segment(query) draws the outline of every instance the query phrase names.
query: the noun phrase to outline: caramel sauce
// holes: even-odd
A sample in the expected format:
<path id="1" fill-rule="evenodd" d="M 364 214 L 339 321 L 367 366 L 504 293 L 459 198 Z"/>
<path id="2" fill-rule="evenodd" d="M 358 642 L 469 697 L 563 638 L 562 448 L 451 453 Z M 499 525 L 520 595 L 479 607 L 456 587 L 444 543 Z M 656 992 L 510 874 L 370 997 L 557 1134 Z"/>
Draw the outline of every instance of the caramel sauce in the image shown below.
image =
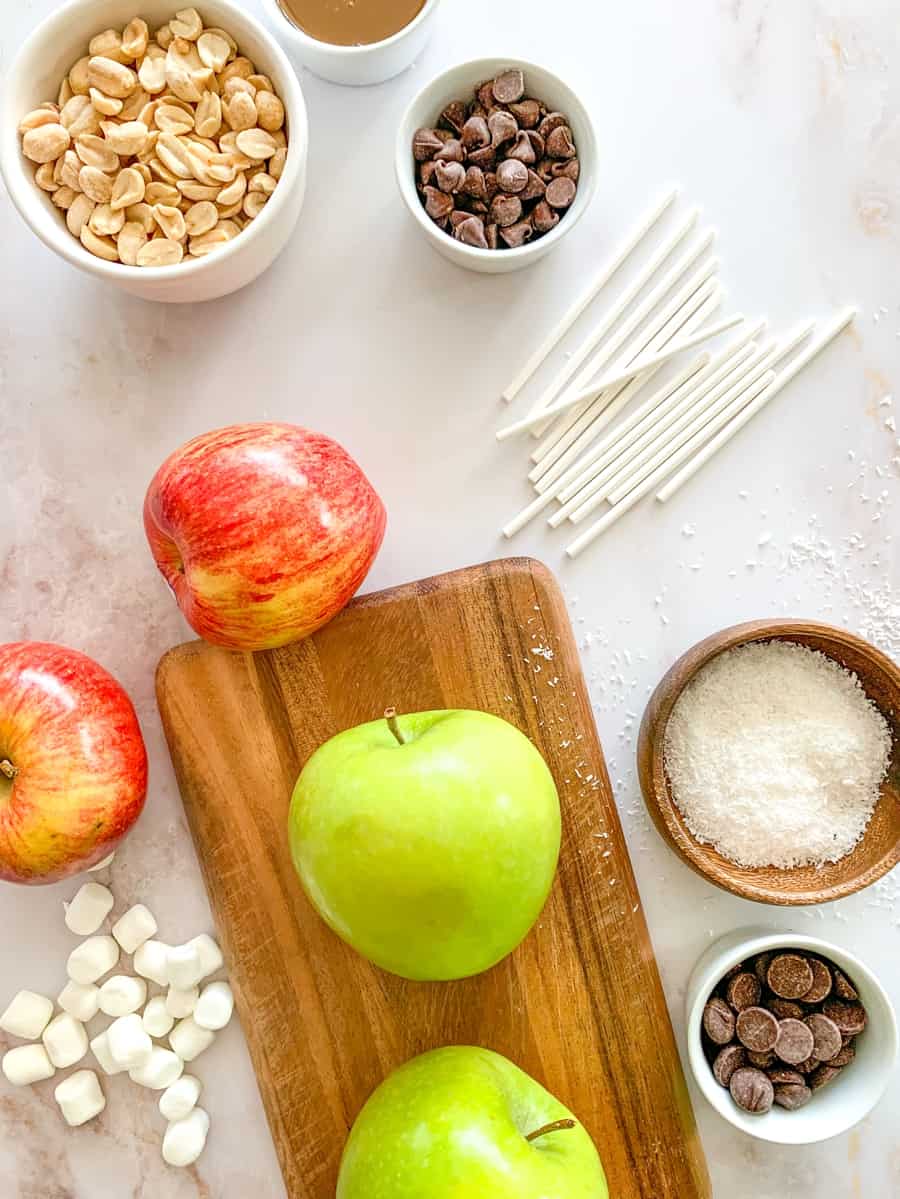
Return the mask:
<path id="1" fill-rule="evenodd" d="M 347 46 L 371 44 L 389 38 L 407 26 L 424 7 L 425 0 L 277 0 L 287 18 L 311 38 L 330 44 Z"/>

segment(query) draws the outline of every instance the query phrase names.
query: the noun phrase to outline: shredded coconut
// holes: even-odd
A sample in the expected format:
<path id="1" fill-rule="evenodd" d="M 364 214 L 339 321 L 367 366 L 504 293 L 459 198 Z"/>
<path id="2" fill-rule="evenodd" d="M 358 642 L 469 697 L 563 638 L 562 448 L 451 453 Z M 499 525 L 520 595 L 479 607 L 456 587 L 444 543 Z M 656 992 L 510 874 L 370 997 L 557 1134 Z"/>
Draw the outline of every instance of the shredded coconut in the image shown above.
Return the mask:
<path id="1" fill-rule="evenodd" d="M 788 867 L 836 862 L 850 852 L 863 835 L 879 796 L 891 752 L 891 735 L 886 719 L 863 690 L 856 676 L 826 656 L 796 643 L 775 641 L 742 646 L 712 659 L 679 698 L 667 726 L 665 760 L 676 803 L 693 835 L 739 865 Z"/>

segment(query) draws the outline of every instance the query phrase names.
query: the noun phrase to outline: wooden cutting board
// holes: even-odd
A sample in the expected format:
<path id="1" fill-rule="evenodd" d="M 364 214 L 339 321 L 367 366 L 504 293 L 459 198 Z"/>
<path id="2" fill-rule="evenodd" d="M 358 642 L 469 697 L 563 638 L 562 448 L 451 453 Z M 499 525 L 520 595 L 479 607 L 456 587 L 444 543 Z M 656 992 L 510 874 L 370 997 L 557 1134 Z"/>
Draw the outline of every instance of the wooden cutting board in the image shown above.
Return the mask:
<path id="1" fill-rule="evenodd" d="M 602 1155 L 613 1199 L 704 1199 L 712 1194 L 651 945 L 561 593 L 547 569 L 532 560 L 510 559 L 463 570 L 361 598 L 312 639 L 256 656 L 217 649 L 199 641 L 173 649 L 161 660 L 157 680 L 158 701 L 186 809 L 229 964 L 231 977 L 290 1199 L 333 1199 L 340 1155 L 350 1126 L 368 1095 L 393 1068 L 418 1053 L 447 1043 L 482 1044 L 511 1058 L 567 1104 L 590 1131 Z M 303 763 L 322 742 L 342 729 L 379 717 L 390 704 L 404 711 L 464 707 L 493 711 L 520 727 L 544 753 L 560 789 L 564 840 L 557 881 L 537 927 L 513 955 L 485 975 L 453 984 L 414 984 L 380 972 L 348 948 L 320 921 L 301 891 L 287 851 L 286 824 L 291 791 Z"/>

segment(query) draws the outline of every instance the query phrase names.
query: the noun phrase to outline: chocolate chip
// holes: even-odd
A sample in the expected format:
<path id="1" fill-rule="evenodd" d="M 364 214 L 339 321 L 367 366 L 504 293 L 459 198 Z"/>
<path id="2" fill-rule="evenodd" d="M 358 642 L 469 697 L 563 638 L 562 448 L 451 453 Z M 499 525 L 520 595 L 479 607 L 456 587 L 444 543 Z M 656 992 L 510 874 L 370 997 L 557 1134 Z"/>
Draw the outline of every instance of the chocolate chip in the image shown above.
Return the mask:
<path id="1" fill-rule="evenodd" d="M 528 170 L 524 163 L 508 158 L 497 167 L 497 183 L 500 190 L 510 194 L 516 194 L 523 191 L 526 187 L 528 182 Z"/>
<path id="2" fill-rule="evenodd" d="M 781 1060 L 791 1064 L 805 1061 L 813 1055 L 814 1039 L 812 1030 L 800 1020 L 789 1018 L 779 1021 L 777 1038 L 774 1048 L 775 1053 Z"/>
<path id="3" fill-rule="evenodd" d="M 462 144 L 458 139 L 452 138 L 444 142 L 441 148 L 432 156 L 438 161 L 451 161 L 463 163 L 465 159 L 465 152 Z"/>
<path id="4" fill-rule="evenodd" d="M 449 215 L 449 228 L 455 233 L 456 229 L 471 215 L 466 211 L 456 207 Z"/>
<path id="5" fill-rule="evenodd" d="M 452 198 L 438 189 L 427 185 L 424 189 L 426 211 L 431 218 L 440 223 L 446 221 L 455 206 Z"/>
<path id="6" fill-rule="evenodd" d="M 729 1045 L 719 1051 L 715 1058 L 712 1068 L 715 1077 L 721 1086 L 727 1087 L 734 1072 L 746 1064 L 746 1052 L 740 1045 Z"/>
<path id="7" fill-rule="evenodd" d="M 763 1053 L 774 1049 L 778 1035 L 778 1021 L 772 1013 L 761 1007 L 756 1006 L 744 1010 L 737 1016 L 736 1025 L 737 1036 L 741 1043 L 751 1051 Z"/>
<path id="8" fill-rule="evenodd" d="M 498 193 L 491 203 L 490 212 L 492 220 L 502 229 L 512 226 L 522 218 L 522 205 L 518 197 Z"/>
<path id="9" fill-rule="evenodd" d="M 493 90 L 493 79 L 476 86 L 475 93 L 477 101 L 484 109 L 489 110 L 494 106 L 496 102 Z"/>
<path id="10" fill-rule="evenodd" d="M 492 169 L 496 163 L 496 151 L 489 145 L 477 150 L 470 151 L 468 155 L 468 163 L 472 165 L 476 165 L 485 170 Z"/>
<path id="11" fill-rule="evenodd" d="M 573 158 L 576 152 L 570 127 L 563 125 L 553 129 L 545 139 L 547 157 L 555 159 L 566 159 Z"/>
<path id="12" fill-rule="evenodd" d="M 547 186 L 545 196 L 546 202 L 552 207 L 558 210 L 568 208 L 576 196 L 576 184 L 567 177 L 559 177 L 552 180 Z"/>
<path id="13" fill-rule="evenodd" d="M 463 145 L 468 151 L 481 149 L 490 145 L 491 137 L 487 122 L 482 116 L 471 116 L 464 123 L 461 130 L 461 140 Z"/>
<path id="14" fill-rule="evenodd" d="M 553 177 L 552 170 L 553 162 L 548 158 L 542 158 L 535 166 L 535 171 L 545 183 L 549 183 Z"/>
<path id="15" fill-rule="evenodd" d="M 558 224 L 560 219 L 560 214 L 550 207 L 545 200 L 541 200 L 535 207 L 532 214 L 535 229 L 541 233 L 547 233 Z"/>
<path id="16" fill-rule="evenodd" d="M 812 1090 L 802 1082 L 798 1084 L 791 1084 L 775 1086 L 774 1091 L 774 1102 L 785 1110 L 792 1111 L 803 1107 L 812 1098 Z"/>
<path id="17" fill-rule="evenodd" d="M 419 164 L 418 168 L 419 184 L 423 187 L 431 182 L 435 173 L 437 164 L 432 159 Z"/>
<path id="18" fill-rule="evenodd" d="M 766 1006 L 780 1019 L 786 1019 L 790 1018 L 800 1020 L 804 1018 L 806 1014 L 805 1009 L 799 1004 L 793 1001 L 780 999 L 771 999 L 766 1001 Z"/>
<path id="19" fill-rule="evenodd" d="M 497 182 L 496 173 L 492 171 L 485 171 L 484 177 L 486 194 L 485 198 L 490 203 L 497 194 L 499 189 Z"/>
<path id="20" fill-rule="evenodd" d="M 460 187 L 461 191 L 470 196 L 477 199 L 484 199 L 487 193 L 486 189 L 484 173 L 478 166 L 469 166 L 465 173 L 464 180 Z"/>
<path id="21" fill-rule="evenodd" d="M 495 100 L 502 104 L 510 104 L 521 100 L 524 95 L 525 89 L 524 75 L 521 69 L 513 68 L 498 75 L 493 82 L 492 92 Z"/>
<path id="22" fill-rule="evenodd" d="M 815 1092 L 830 1083 L 842 1072 L 840 1068 L 823 1064 L 811 1073 L 808 1080 L 811 1090 Z"/>
<path id="23" fill-rule="evenodd" d="M 507 152 L 509 159 L 517 160 L 525 165 L 532 165 L 537 161 L 538 156 L 530 139 L 528 131 L 518 130 L 514 144 Z"/>
<path id="24" fill-rule="evenodd" d="M 836 1000 L 829 1000 L 823 1006 L 822 1011 L 824 1015 L 833 1021 L 842 1034 L 856 1036 L 863 1032 L 867 1023 L 867 1015 L 865 1009 L 861 1004 Z"/>
<path id="25" fill-rule="evenodd" d="M 435 179 L 440 190 L 446 193 L 455 193 L 459 191 L 466 176 L 466 169 L 461 162 L 453 161 L 446 162 L 438 159 L 436 163 Z"/>
<path id="26" fill-rule="evenodd" d="M 841 970 L 834 969 L 834 990 L 837 997 L 842 1000 L 850 1002 L 858 1000 L 859 996 L 857 990 L 847 977 Z"/>
<path id="27" fill-rule="evenodd" d="M 802 997 L 802 1001 L 806 1004 L 818 1004 L 824 1001 L 832 991 L 832 975 L 827 965 L 818 959 L 810 958 L 809 963 L 813 976 L 813 983 L 810 989 Z"/>
<path id="28" fill-rule="evenodd" d="M 568 121 L 565 115 L 557 111 L 553 111 L 546 114 L 538 125 L 538 132 L 546 139 L 553 130 L 559 127 L 568 126 Z"/>
<path id="29" fill-rule="evenodd" d="M 803 1062 L 794 1064 L 794 1068 L 800 1073 L 805 1075 L 810 1073 L 817 1068 L 821 1064 L 818 1059 L 814 1057 L 810 1057 Z"/>
<path id="30" fill-rule="evenodd" d="M 413 153 L 416 161 L 423 162 L 431 158 L 435 153 L 441 149 L 444 143 L 434 130 L 429 128 L 421 128 L 413 135 Z"/>
<path id="31" fill-rule="evenodd" d="M 761 997 L 761 987 L 755 975 L 747 972 L 741 972 L 732 977 L 729 981 L 726 988 L 726 997 L 728 1002 L 736 1012 L 758 1005 Z"/>
<path id="32" fill-rule="evenodd" d="M 775 1055 L 772 1051 L 762 1052 L 756 1052 L 748 1051 L 747 1055 L 748 1063 L 759 1069 L 766 1070 L 772 1067 L 776 1063 Z"/>
<path id="33" fill-rule="evenodd" d="M 796 1070 L 785 1067 L 776 1067 L 767 1071 L 767 1075 L 774 1085 L 805 1085 L 805 1081 L 803 1075 Z"/>
<path id="34" fill-rule="evenodd" d="M 488 125 L 492 140 L 491 144 L 495 149 L 514 139 L 518 131 L 518 127 L 514 117 L 505 111 L 499 110 L 492 113 L 488 118 Z"/>
<path id="35" fill-rule="evenodd" d="M 509 104 L 510 111 L 522 129 L 534 129 L 537 125 L 540 118 L 540 104 L 532 98 L 526 98 L 519 101 L 514 101 Z"/>
<path id="36" fill-rule="evenodd" d="M 520 197 L 524 203 L 531 200 L 543 198 L 547 186 L 534 170 L 528 170 L 528 181 L 524 190 L 520 193 Z"/>
<path id="37" fill-rule="evenodd" d="M 483 222 L 478 216 L 470 215 L 457 226 L 454 231 L 454 236 L 460 241 L 468 245 L 484 249 L 489 249 Z"/>
<path id="38" fill-rule="evenodd" d="M 813 973 L 808 959 L 797 954 L 780 954 L 772 959 L 767 972 L 768 987 L 778 996 L 785 999 L 798 999 L 808 992 L 813 982 Z"/>
<path id="39" fill-rule="evenodd" d="M 761 984 L 767 985 L 767 971 L 773 955 L 767 952 L 757 956 L 754 962 L 753 969 Z"/>
<path id="40" fill-rule="evenodd" d="M 811 1030 L 814 1040 L 814 1045 L 811 1055 L 822 1062 L 831 1062 L 841 1050 L 843 1044 L 840 1030 L 833 1020 L 821 1013 L 814 1013 L 806 1018 L 806 1026 Z"/>
<path id="41" fill-rule="evenodd" d="M 563 176 L 572 179 L 576 184 L 580 176 L 580 162 L 576 157 L 567 161 L 556 161 L 552 163 L 551 170 L 552 177 L 558 177 Z"/>
<path id="42" fill-rule="evenodd" d="M 489 223 L 486 227 L 485 232 L 489 248 L 495 250 L 499 248 L 499 229 L 497 223 Z"/>
<path id="43" fill-rule="evenodd" d="M 855 1059 L 856 1053 L 854 1045 L 853 1046 L 852 1042 L 843 1044 L 837 1055 L 827 1063 L 834 1067 L 844 1067 L 849 1065 Z"/>
<path id="44" fill-rule="evenodd" d="M 702 1018 L 703 1027 L 711 1041 L 718 1045 L 726 1045 L 733 1039 L 735 1032 L 735 1015 L 727 1003 L 719 997 L 714 996 L 706 1004 Z"/>
<path id="45" fill-rule="evenodd" d="M 447 105 L 441 114 L 439 122 L 445 128 L 451 130 L 454 134 L 459 135 L 466 120 L 466 106 L 464 102 L 457 100 Z"/>
<path id="46" fill-rule="evenodd" d="M 511 248 L 516 248 L 531 240 L 534 235 L 535 230 L 531 220 L 526 218 L 510 226 L 500 228 L 500 238 Z"/>
<path id="47" fill-rule="evenodd" d="M 762 1114 L 770 1110 L 774 1101 L 774 1088 L 765 1074 L 753 1068 L 745 1067 L 735 1071 L 730 1079 L 729 1090 L 736 1104 L 744 1110 L 754 1114 Z"/>

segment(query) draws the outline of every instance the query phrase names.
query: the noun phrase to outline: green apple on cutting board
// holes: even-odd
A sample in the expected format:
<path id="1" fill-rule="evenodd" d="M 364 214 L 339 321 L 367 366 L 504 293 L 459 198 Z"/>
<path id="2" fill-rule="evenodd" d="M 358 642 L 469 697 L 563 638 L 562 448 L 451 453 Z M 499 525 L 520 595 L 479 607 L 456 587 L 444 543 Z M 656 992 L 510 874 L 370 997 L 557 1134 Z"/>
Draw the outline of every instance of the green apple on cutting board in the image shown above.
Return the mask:
<path id="1" fill-rule="evenodd" d="M 290 848 L 302 885 L 317 911 L 339 936 L 379 967 L 408 979 L 426 981 L 459 979 L 485 971 L 513 950 L 528 933 L 543 908 L 555 874 L 560 845 L 560 806 L 554 780 L 540 753 L 522 732 L 497 716 L 474 710 L 432 711 L 396 716 L 391 708 L 384 718 L 344 731 L 323 744 L 307 762 L 295 786 L 289 816 Z"/>
<path id="2" fill-rule="evenodd" d="M 457 1046 L 435 1050 L 406 1063 L 386 1079 L 368 1100 L 351 1131 L 341 1163 L 335 1199 L 608 1199 L 608 1189 L 601 1161 L 589 1135 L 565 1107 L 533 1079 L 507 1059 L 486 1049 Z"/>

